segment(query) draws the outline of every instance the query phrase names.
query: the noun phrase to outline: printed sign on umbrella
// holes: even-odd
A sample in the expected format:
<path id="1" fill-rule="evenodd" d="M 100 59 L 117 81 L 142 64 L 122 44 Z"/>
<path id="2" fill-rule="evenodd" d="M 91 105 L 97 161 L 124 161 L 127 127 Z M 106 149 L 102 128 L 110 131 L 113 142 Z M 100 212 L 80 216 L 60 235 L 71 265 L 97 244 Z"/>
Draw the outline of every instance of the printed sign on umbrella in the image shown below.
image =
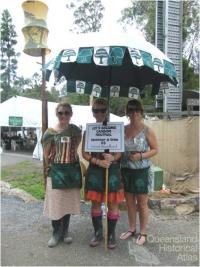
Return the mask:
<path id="1" fill-rule="evenodd" d="M 89 34 L 81 34 L 70 37 L 68 43 L 68 47 L 64 48 L 47 67 L 47 81 L 52 70 L 53 70 L 56 77 L 56 82 L 64 81 L 66 92 L 75 92 L 79 94 L 89 94 L 98 97 L 128 97 L 133 98 L 142 93 L 146 85 L 152 85 L 152 96 L 158 93 L 161 82 L 169 82 L 176 86 L 178 84 L 176 76 L 176 71 L 173 62 L 163 53 L 157 48 L 142 38 L 132 35 L 122 34 L 105 36 L 99 33 L 91 33 Z"/>

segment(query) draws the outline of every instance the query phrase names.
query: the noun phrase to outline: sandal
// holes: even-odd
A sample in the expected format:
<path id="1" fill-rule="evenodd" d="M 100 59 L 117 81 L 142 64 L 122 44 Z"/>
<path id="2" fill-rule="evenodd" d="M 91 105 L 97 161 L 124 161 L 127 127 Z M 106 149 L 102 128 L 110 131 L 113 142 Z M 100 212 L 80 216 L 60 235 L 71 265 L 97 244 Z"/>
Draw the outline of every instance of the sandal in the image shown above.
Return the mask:
<path id="1" fill-rule="evenodd" d="M 141 246 L 144 245 L 147 241 L 147 234 L 142 234 L 140 233 L 137 238 L 136 243 L 136 244 Z M 144 237 L 144 242 L 142 242 L 141 238 Z M 140 241 L 141 239 L 141 243 Z"/>
<path id="2" fill-rule="evenodd" d="M 127 231 L 121 234 L 120 237 L 121 240 L 125 240 L 129 238 L 134 236 L 136 234 L 136 230 L 134 231 L 129 231 L 131 230 Z"/>

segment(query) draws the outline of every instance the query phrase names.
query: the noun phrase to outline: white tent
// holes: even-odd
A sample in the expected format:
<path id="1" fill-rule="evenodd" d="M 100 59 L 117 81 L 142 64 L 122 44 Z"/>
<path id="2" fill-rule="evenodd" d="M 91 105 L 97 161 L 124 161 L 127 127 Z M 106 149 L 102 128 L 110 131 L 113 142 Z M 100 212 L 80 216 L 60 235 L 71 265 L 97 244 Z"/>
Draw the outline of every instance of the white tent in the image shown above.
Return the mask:
<path id="1" fill-rule="evenodd" d="M 22 127 L 26 127 L 41 128 L 42 126 L 42 104 L 40 100 L 33 99 L 25 97 L 17 96 L 11 98 L 4 102 L 0 104 L 0 126 L 9 126 L 9 116 L 19 117 L 23 117 L 23 123 Z M 93 118 L 91 110 L 91 106 L 72 105 L 73 115 L 70 122 L 80 126 L 84 129 L 87 123 L 91 122 L 95 122 L 94 118 Z M 55 110 L 57 103 L 52 102 L 48 102 L 48 126 L 51 127 L 55 125 L 57 121 L 55 114 Z M 123 119 L 113 114 L 110 114 L 110 121 L 114 122 L 119 121 L 123 121 Z"/>
<path id="2" fill-rule="evenodd" d="M 42 123 L 42 104 L 40 100 L 33 99 L 25 97 L 17 96 L 11 98 L 4 102 L 0 104 L 0 126 L 9 126 L 9 116 L 18 117 L 23 117 L 23 122 L 22 127 L 31 128 L 36 128 L 37 139 L 38 141 L 33 153 L 33 157 L 36 158 L 42 159 L 42 150 L 40 141 L 42 135 L 41 131 Z M 94 118 L 91 111 L 91 106 L 72 105 L 73 115 L 70 122 L 80 127 L 81 126 L 83 130 L 86 128 L 86 123 L 95 122 Z M 48 126 L 52 127 L 56 124 L 57 120 L 55 114 L 55 110 L 57 103 L 52 102 L 48 102 Z M 119 117 L 113 114 L 110 114 L 110 122 L 124 122 L 124 118 Z"/>
<path id="3" fill-rule="evenodd" d="M 35 127 L 33 128 L 41 127 L 41 120 L 40 116 L 41 108 L 41 101 L 28 98 L 24 97 L 17 96 L 11 98 L 4 102 L 0 104 L 0 115 L 1 113 L 0 120 L 0 126 L 9 126 L 9 118 L 10 116 L 17 117 L 22 117 L 23 119 L 23 127 Z"/>

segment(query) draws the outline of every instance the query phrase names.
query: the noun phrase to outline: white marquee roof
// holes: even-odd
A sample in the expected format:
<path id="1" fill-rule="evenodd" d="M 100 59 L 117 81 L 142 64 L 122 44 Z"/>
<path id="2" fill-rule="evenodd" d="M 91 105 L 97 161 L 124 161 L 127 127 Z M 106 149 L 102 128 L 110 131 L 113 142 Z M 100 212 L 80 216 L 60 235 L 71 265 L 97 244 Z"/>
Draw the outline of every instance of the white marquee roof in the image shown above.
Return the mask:
<path id="1" fill-rule="evenodd" d="M 23 117 L 23 127 L 41 128 L 42 124 L 42 104 L 40 100 L 33 99 L 25 97 L 17 96 L 11 98 L 4 102 L 0 104 L 0 126 L 9 126 L 9 116 L 19 117 Z M 86 123 L 91 122 L 96 122 L 92 115 L 91 106 L 72 105 L 73 115 L 71 119 L 71 123 L 73 123 L 79 126 L 81 125 L 84 130 Z M 57 121 L 55 114 L 55 110 L 57 103 L 52 102 L 48 102 L 48 126 L 51 127 L 55 125 Z M 124 119 L 113 114 L 110 114 L 110 122 L 118 122 L 122 121 L 125 122 Z"/>

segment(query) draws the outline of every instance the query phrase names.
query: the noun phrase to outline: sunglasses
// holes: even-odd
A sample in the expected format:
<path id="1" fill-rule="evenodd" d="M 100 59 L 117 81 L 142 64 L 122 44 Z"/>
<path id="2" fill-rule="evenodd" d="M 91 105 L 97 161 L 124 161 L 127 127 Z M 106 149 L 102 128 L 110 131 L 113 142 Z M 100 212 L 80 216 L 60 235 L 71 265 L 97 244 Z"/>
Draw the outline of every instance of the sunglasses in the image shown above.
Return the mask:
<path id="1" fill-rule="evenodd" d="M 98 109 L 92 108 L 93 113 L 97 114 L 98 113 L 106 113 L 107 109 L 106 108 Z"/>
<path id="2" fill-rule="evenodd" d="M 62 112 L 60 111 L 59 110 L 58 115 L 61 116 L 65 115 L 66 116 L 71 115 L 71 112 L 67 111 Z"/>

